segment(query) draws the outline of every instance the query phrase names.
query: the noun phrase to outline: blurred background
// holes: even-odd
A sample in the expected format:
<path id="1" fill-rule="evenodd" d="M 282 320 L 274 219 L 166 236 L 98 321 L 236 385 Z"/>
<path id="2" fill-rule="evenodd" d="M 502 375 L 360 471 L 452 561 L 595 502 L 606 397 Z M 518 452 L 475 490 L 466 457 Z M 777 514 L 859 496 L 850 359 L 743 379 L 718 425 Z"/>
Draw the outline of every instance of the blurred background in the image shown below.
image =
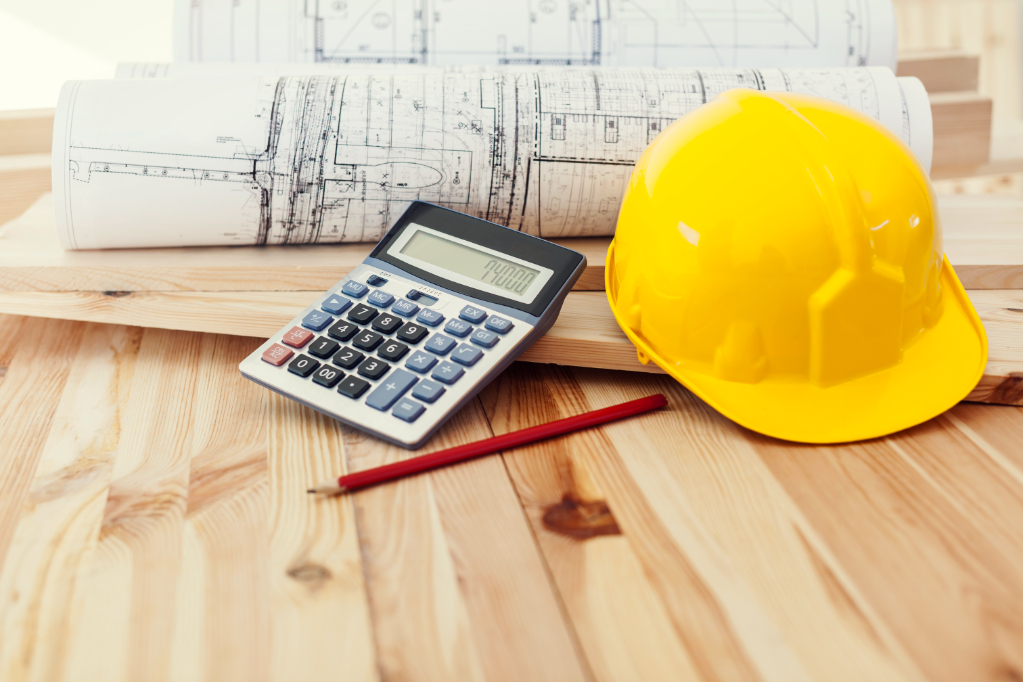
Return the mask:
<path id="1" fill-rule="evenodd" d="M 53 108 L 60 88 L 64 80 L 112 77 L 117 62 L 160 62 L 172 60 L 172 0 L 0 0 L 0 84 L 0 110 Z M 992 158 L 1023 158 L 1023 52 L 1020 45 L 1023 32 L 1023 0 L 893 0 L 898 22 L 900 54 L 928 51 L 956 50 L 980 56 L 979 93 L 993 98 Z M 936 182 L 940 193 L 991 193 L 1023 196 L 1023 174 L 1007 173 Z"/>

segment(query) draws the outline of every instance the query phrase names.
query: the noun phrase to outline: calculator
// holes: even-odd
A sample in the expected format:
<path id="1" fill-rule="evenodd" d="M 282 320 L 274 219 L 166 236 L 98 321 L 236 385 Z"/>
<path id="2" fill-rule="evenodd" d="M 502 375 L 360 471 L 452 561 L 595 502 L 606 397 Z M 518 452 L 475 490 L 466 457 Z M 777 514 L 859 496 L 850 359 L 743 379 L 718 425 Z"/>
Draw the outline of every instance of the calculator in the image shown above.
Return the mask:
<path id="1" fill-rule="evenodd" d="M 552 326 L 569 291 L 587 266 L 583 254 L 502 226 L 424 202 L 413 202 L 361 264 L 239 364 L 243 376 L 349 425 L 406 448 L 419 448 L 435 431 Z"/>

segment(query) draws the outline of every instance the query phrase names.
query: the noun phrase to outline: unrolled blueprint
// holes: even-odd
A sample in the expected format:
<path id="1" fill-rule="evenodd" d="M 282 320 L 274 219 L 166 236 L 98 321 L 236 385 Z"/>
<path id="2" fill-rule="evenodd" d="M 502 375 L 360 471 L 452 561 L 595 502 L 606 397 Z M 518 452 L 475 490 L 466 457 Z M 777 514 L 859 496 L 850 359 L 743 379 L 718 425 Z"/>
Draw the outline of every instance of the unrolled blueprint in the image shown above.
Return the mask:
<path id="1" fill-rule="evenodd" d="M 556 0 L 175 0 L 175 61 L 313 62 L 429 64 L 467 64 L 698 67 L 779 67 L 896 66 L 896 24 L 891 0 Z"/>
<path id="2" fill-rule="evenodd" d="M 674 120 L 733 86 L 814 94 L 847 104 L 882 122 L 904 140 L 928 168 L 931 148 L 930 109 L 926 93 L 917 79 L 897 79 L 886 67 L 830 70 L 611 69 L 372 72 L 300 77 L 149 79 L 68 82 L 62 90 L 55 120 L 53 178 L 58 234 L 65 249 L 228 244 L 291 244 L 378 240 L 411 199 L 432 202 L 545 238 L 613 234 L 620 200 L 636 159 L 656 135 Z"/>

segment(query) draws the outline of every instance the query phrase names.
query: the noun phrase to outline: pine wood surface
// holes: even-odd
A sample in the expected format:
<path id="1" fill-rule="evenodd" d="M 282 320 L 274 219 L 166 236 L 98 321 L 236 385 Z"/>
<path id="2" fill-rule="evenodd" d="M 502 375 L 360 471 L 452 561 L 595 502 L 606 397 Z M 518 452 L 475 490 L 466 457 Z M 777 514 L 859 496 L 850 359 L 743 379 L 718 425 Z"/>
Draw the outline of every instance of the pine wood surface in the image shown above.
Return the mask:
<path id="1" fill-rule="evenodd" d="M 0 226 L 0 292 L 45 292 L 325 291 L 365 259 L 374 244 L 350 244 L 260 247 L 214 247 L 62 251 L 56 239 L 51 195 L 46 194 L 15 220 Z M 1023 289 L 1023 200 L 1000 196 L 941 195 L 939 199 L 945 250 L 965 286 L 970 289 Z M 588 265 L 575 290 L 604 290 L 604 264 L 609 238 L 578 238 L 553 241 L 585 254 Z M 0 312 L 16 312 L 1 307 Z"/>
<path id="2" fill-rule="evenodd" d="M 235 365 L 259 343 L 251 338 L 0 315 L 0 421 L 5 465 L 0 477 L 0 680 L 25 680 L 579 680 L 766 680 L 1013 680 L 1023 675 L 1023 408 L 964 404 L 923 425 L 883 439 L 843 446 L 801 446 L 761 437 L 727 421 L 666 376 L 516 363 L 449 423 L 424 452 L 663 392 L 670 404 L 662 411 L 338 498 L 316 499 L 304 490 L 319 479 L 411 456 L 243 380 Z"/>

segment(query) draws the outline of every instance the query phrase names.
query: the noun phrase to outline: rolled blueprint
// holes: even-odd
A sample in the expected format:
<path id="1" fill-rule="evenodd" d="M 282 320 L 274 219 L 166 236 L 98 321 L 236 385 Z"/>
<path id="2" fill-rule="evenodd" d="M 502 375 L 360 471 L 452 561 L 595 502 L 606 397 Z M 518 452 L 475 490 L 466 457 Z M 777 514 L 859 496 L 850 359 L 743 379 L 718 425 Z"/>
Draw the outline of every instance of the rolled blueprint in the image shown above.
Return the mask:
<path id="1" fill-rule="evenodd" d="M 308 62 L 425 64 L 556 65 L 638 67 L 753 67 L 760 68 L 896 66 L 896 27 L 892 0 L 591 0 L 390 0 L 385 3 L 374 0 L 175 0 L 175 61 Z"/>
<path id="2" fill-rule="evenodd" d="M 68 82 L 61 91 L 54 127 L 53 187 L 58 237 L 65 249 L 232 244 L 295 244 L 378 240 L 411 199 L 432 202 L 544 238 L 613 235 L 620 200 L 636 160 L 653 138 L 671 122 L 733 86 L 814 94 L 849 105 L 882 122 L 911 147 L 926 169 L 930 163 L 932 136 L 929 100 L 920 81 L 896 77 L 886 68 L 820 70 L 615 69 L 364 72 L 330 76 L 137 79 Z"/>

